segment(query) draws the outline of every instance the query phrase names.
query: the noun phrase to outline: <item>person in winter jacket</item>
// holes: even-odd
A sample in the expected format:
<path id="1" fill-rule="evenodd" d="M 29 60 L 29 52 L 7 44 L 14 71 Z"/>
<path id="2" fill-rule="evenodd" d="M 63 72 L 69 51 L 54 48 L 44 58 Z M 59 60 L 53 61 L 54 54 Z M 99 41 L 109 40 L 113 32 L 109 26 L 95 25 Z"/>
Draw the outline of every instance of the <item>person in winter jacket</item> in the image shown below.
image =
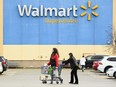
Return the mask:
<path id="1" fill-rule="evenodd" d="M 58 73 L 59 60 L 59 54 L 57 48 L 53 48 L 53 51 L 51 55 L 50 60 L 47 65 L 51 65 L 52 69 L 51 78 L 51 84 L 53 84 L 53 75 L 55 70 L 57 70 Z M 61 82 L 62 84 L 63 78 L 62 80 L 59 76 L 58 78 Z"/>
<path id="2" fill-rule="evenodd" d="M 75 58 L 72 53 L 69 53 L 69 59 L 65 61 L 62 62 L 65 64 L 71 63 L 70 64 L 72 70 L 71 73 L 71 78 L 69 84 L 76 84 L 80 83 L 78 81 L 77 71 L 78 67 L 77 62 Z M 75 83 L 74 81 L 74 76 L 75 78 Z M 73 82 L 74 82 L 74 83 L 73 83 Z"/>

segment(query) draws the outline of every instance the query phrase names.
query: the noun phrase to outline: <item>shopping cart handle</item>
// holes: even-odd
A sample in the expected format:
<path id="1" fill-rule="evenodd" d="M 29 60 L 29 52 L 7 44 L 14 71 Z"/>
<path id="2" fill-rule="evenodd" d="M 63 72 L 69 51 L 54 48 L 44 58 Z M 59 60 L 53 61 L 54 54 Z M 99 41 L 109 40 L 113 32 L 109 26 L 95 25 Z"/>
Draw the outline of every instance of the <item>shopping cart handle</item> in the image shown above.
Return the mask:
<path id="1" fill-rule="evenodd" d="M 60 64 L 60 66 L 64 66 L 66 64 L 64 63 L 62 64 Z"/>
<path id="2" fill-rule="evenodd" d="M 66 63 L 61 64 L 64 66 L 65 64 Z"/>

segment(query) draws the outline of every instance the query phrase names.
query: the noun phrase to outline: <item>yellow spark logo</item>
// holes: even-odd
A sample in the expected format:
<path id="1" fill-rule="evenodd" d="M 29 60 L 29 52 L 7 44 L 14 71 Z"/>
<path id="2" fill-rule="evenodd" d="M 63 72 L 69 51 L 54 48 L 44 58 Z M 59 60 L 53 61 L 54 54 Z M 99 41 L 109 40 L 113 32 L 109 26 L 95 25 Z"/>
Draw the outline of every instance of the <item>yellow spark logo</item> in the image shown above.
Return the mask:
<path id="1" fill-rule="evenodd" d="M 96 18 L 98 15 L 99 14 L 93 11 L 95 10 L 98 8 L 98 5 L 96 5 L 91 8 L 91 1 L 89 0 L 87 4 L 89 9 L 90 8 L 93 10 L 92 12 L 90 15 L 90 12 L 88 15 L 88 21 L 92 20 L 91 19 L 91 15 L 92 14 L 92 16 L 93 14 Z M 81 14 L 79 15 L 82 17 L 86 15 L 88 13 L 86 11 Z M 87 10 L 86 6 L 82 5 L 79 7 L 83 9 L 83 10 Z"/>

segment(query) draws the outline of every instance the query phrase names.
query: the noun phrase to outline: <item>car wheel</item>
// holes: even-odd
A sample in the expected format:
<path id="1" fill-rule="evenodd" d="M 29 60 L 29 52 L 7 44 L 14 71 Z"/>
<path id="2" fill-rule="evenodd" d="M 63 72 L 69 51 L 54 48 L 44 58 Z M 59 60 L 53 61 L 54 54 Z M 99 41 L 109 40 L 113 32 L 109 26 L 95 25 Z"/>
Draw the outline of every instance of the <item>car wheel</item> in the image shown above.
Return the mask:
<path id="1" fill-rule="evenodd" d="M 116 78 L 116 71 L 114 74 L 115 80 Z"/>
<path id="2" fill-rule="evenodd" d="M 104 70 L 104 74 L 105 73 L 107 72 L 109 68 L 113 68 L 110 66 L 108 68 L 107 66 Z"/>

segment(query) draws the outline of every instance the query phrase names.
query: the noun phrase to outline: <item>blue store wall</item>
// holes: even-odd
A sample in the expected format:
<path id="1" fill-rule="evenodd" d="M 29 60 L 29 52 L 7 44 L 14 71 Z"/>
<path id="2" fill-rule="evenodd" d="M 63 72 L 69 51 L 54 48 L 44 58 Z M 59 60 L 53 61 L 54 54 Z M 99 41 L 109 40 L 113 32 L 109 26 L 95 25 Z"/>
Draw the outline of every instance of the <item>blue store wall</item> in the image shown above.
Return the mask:
<path id="1" fill-rule="evenodd" d="M 80 14 L 84 12 L 86 10 L 81 9 L 80 7 L 81 5 L 85 5 L 87 8 L 87 4 L 88 0 L 4 0 L 4 45 L 41 45 L 45 44 L 50 45 L 56 44 L 67 45 L 106 45 L 109 39 L 108 33 L 106 31 L 112 32 L 112 19 L 113 1 L 111 0 L 91 0 L 92 4 L 91 3 L 92 7 L 98 4 L 99 8 L 95 10 L 99 15 L 100 16 L 96 17 L 92 15 L 92 17 L 91 21 L 88 21 L 87 19 L 87 15 L 83 17 L 80 17 Z M 44 7 L 55 7 L 60 8 L 58 7 L 68 8 L 74 6 L 72 5 L 76 5 L 78 9 L 77 13 L 79 17 L 75 18 L 73 16 L 61 18 L 57 17 L 36 17 L 28 16 L 30 17 L 25 16 L 21 17 L 19 14 L 17 6 L 18 4 L 23 5 L 32 5 L 35 7 L 39 7 L 40 5 L 44 5 Z M 52 19 L 66 19 L 70 18 L 74 19 L 78 21 L 77 23 L 55 23 L 53 24 L 45 23 L 45 18 Z M 91 13 L 92 12 L 91 8 L 88 8 L 86 11 L 87 13 Z"/>

